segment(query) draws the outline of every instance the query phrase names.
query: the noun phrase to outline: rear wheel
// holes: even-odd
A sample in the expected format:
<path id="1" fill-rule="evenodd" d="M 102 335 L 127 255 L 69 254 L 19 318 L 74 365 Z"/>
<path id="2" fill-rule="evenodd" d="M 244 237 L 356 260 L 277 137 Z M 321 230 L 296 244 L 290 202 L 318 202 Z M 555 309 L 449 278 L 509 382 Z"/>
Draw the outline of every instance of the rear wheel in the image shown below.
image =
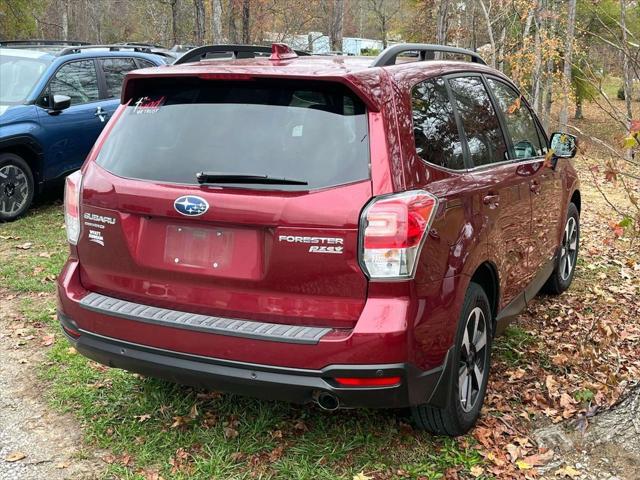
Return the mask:
<path id="1" fill-rule="evenodd" d="M 454 357 L 452 377 L 449 386 L 448 404 L 444 409 L 425 404 L 412 407 L 413 418 L 418 427 L 436 434 L 455 436 L 464 434 L 475 424 L 484 401 L 490 366 L 490 357 L 493 323 L 489 301 L 485 292 L 478 284 L 472 282 L 467 291 L 458 327 L 453 353 Z"/>
<path id="2" fill-rule="evenodd" d="M 0 221 L 9 221 L 17 219 L 26 212 L 32 202 L 34 193 L 34 185 L 33 176 L 31 170 L 25 161 L 17 155 L 10 153 L 4 153 L 0 155 Z"/>
<path id="3" fill-rule="evenodd" d="M 556 260 L 556 265 L 553 272 L 543 288 L 544 292 L 555 295 L 561 294 L 568 289 L 572 282 L 575 272 L 579 252 L 580 232 L 580 219 L 578 210 L 575 204 L 571 203 L 569 206 L 559 254 Z"/>

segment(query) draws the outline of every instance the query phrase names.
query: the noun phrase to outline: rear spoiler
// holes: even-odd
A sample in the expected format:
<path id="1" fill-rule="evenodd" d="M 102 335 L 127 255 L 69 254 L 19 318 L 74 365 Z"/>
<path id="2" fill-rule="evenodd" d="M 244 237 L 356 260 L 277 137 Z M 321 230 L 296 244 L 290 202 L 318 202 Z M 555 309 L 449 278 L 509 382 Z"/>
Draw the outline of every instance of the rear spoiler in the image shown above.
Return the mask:
<path id="1" fill-rule="evenodd" d="M 123 85 L 121 99 L 121 104 L 128 104 L 132 99 L 140 97 L 135 93 L 140 82 L 151 81 L 156 78 L 197 78 L 205 80 L 251 81 L 261 79 L 275 79 L 273 78 L 292 80 L 324 82 L 332 82 L 344 85 L 362 100 L 369 111 L 380 112 L 380 100 L 368 93 L 368 89 L 363 87 L 359 78 L 350 75 L 324 76 L 311 76 L 289 75 L 284 74 L 276 75 L 264 73 L 247 73 L 245 69 L 241 72 L 233 72 L 227 64 L 226 69 L 209 72 L 199 70 L 184 70 L 180 68 L 173 71 L 172 66 L 158 67 L 153 73 L 142 71 L 133 71 L 126 76 Z M 188 63 L 183 67 L 189 67 Z"/>

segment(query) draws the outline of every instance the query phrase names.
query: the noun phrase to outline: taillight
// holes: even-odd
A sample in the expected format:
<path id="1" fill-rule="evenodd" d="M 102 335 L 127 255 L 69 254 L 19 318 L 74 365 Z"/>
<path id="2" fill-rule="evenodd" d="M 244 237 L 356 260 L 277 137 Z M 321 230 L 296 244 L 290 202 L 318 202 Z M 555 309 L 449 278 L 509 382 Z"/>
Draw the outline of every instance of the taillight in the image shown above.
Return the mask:
<path id="1" fill-rule="evenodd" d="M 67 177 L 65 183 L 64 203 L 65 221 L 66 230 L 68 242 L 73 245 L 77 245 L 81 230 L 80 209 L 80 196 L 82 176 L 81 171 L 77 171 Z"/>
<path id="2" fill-rule="evenodd" d="M 426 191 L 418 190 L 378 198 L 371 202 L 362 213 L 360 221 L 360 262 L 363 269 L 370 279 L 408 279 L 414 276 L 420 249 L 433 220 L 438 202 L 436 197 Z"/>

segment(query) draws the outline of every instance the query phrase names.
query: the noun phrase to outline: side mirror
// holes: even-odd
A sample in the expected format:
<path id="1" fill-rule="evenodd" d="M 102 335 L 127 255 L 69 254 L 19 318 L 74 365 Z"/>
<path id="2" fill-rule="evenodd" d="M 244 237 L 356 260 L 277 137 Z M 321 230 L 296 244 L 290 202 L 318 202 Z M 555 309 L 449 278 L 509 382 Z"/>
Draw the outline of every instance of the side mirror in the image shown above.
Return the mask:
<path id="1" fill-rule="evenodd" d="M 69 108 L 71 104 L 71 98 L 66 95 L 53 95 L 53 100 L 51 110 L 53 114 L 53 112 L 58 113 L 63 110 Z"/>
<path id="2" fill-rule="evenodd" d="M 551 135 L 551 148 L 554 152 L 554 156 L 557 158 L 574 158 L 577 152 L 577 138 L 570 134 L 560 132 L 556 132 Z"/>

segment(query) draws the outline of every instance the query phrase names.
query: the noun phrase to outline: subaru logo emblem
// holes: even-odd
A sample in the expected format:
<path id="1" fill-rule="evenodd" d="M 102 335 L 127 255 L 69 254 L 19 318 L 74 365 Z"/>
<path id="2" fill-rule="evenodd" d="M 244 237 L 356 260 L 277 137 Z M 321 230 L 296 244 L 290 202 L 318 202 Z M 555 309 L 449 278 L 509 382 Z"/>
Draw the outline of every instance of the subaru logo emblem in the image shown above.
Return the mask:
<path id="1" fill-rule="evenodd" d="M 209 206 L 208 202 L 202 198 L 197 196 L 188 195 L 186 196 L 181 196 L 174 201 L 174 208 L 179 213 L 186 216 L 198 216 L 204 214 L 208 210 Z"/>

